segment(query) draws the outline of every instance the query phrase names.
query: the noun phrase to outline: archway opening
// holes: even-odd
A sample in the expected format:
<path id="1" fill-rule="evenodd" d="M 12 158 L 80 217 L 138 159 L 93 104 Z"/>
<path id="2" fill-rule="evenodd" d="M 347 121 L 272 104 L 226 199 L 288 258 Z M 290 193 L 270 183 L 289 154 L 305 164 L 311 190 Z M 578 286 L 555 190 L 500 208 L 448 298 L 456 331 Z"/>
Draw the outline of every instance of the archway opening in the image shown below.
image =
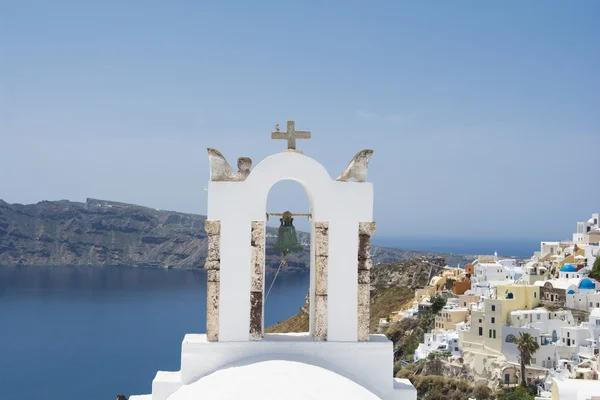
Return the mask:
<path id="1" fill-rule="evenodd" d="M 310 307 L 308 303 L 311 277 L 311 217 L 293 215 L 293 223 L 296 233 L 296 237 L 301 249 L 297 251 L 292 251 L 286 254 L 284 263 L 282 263 L 282 252 L 274 248 L 279 239 L 279 230 L 282 224 L 280 215 L 269 216 L 266 226 L 264 308 L 264 321 L 265 333 L 310 332 Z M 267 213 L 281 214 L 289 210 L 293 214 L 311 214 L 311 205 L 308 196 L 304 188 L 300 183 L 290 180 L 284 180 L 273 185 L 268 194 L 266 208 Z"/>

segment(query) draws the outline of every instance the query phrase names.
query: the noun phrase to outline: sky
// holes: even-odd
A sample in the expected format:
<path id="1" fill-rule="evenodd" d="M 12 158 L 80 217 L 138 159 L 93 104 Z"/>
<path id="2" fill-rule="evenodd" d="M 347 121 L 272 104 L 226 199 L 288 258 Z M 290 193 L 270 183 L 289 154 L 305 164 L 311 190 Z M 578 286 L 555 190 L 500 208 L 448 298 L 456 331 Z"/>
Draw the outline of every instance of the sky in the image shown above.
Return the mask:
<path id="1" fill-rule="evenodd" d="M 298 141 L 298 148 L 322 163 L 335 179 L 358 150 L 373 148 L 368 180 L 374 183 L 377 235 L 384 237 L 456 238 L 460 237 L 565 239 L 575 230 L 575 223 L 600 210 L 600 1 L 405 2 L 229 1 L 200 2 L 186 1 L 20 1 L 0 1 L 0 198 L 11 203 L 33 203 L 44 200 L 100 198 L 186 212 L 205 214 L 209 171 L 206 147 L 218 148 L 234 167 L 239 156 L 252 157 L 255 166 L 263 158 L 284 149 L 286 143 L 269 139 L 275 124 L 285 127 L 286 120 L 295 120 L 297 129 L 312 131 L 312 139 Z M 268 211 L 307 212 L 309 202 L 301 186 L 294 182 L 279 182 L 269 195 Z"/>

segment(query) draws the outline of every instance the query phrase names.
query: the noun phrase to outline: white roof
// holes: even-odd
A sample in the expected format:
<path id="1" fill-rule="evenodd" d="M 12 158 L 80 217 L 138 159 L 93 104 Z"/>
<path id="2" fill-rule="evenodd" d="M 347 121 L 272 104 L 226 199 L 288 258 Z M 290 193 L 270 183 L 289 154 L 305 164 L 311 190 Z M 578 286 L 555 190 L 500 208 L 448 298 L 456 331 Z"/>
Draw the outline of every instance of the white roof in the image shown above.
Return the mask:
<path id="1" fill-rule="evenodd" d="M 590 316 L 591 317 L 600 317 L 600 308 L 595 308 L 591 311 Z"/>
<path id="2" fill-rule="evenodd" d="M 562 400 L 581 400 L 590 399 L 593 395 L 596 396 L 600 393 L 600 381 L 596 380 L 569 379 L 563 380 L 554 379 L 552 386 L 552 394 L 555 395 Z"/>
<path id="3" fill-rule="evenodd" d="M 279 360 L 272 360 L 247 365 L 223 369 L 206 376 L 191 384 L 182 387 L 170 396 L 168 400 L 188 400 L 207 399 L 216 400 L 233 399 L 264 400 L 275 399 L 298 400 L 309 399 L 314 400 L 339 398 L 344 399 L 371 400 L 379 399 L 379 397 L 353 381 L 326 369 L 298 362 Z"/>

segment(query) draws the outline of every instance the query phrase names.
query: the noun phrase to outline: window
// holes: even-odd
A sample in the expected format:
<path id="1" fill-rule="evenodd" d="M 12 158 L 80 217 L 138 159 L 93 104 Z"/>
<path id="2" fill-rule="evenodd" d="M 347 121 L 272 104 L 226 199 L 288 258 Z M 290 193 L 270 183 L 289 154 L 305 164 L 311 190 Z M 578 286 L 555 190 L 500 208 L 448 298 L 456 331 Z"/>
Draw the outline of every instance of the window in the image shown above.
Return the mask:
<path id="1" fill-rule="evenodd" d="M 493 337 L 495 340 L 496 336 L 496 331 L 494 328 L 493 333 Z"/>
<path id="2" fill-rule="evenodd" d="M 593 302 L 590 302 L 589 306 L 592 307 L 593 307 Z"/>
<path id="3" fill-rule="evenodd" d="M 537 298 L 537 292 L 534 292 L 534 298 Z"/>
<path id="4" fill-rule="evenodd" d="M 491 311 L 495 311 L 495 305 L 492 305 L 491 307 Z"/>
<path id="5" fill-rule="evenodd" d="M 483 334 L 483 328 L 481 327 L 479 327 L 479 336 L 482 336 Z M 564 342 L 564 339 L 563 340 Z"/>
<path id="6" fill-rule="evenodd" d="M 495 323 L 495 317 L 491 317 L 491 323 Z"/>
<path id="7" fill-rule="evenodd" d="M 488 337 L 491 338 L 492 338 L 492 329 L 489 329 Z"/>
<path id="8" fill-rule="evenodd" d="M 597 319 L 596 321 L 596 325 L 599 326 L 600 326 L 600 319 Z"/>
<path id="9" fill-rule="evenodd" d="M 482 323 L 482 319 L 479 319 L 479 323 Z"/>
<path id="10" fill-rule="evenodd" d="M 535 364 L 536 363 L 536 359 L 535 358 L 531 358 L 531 364 Z"/>
<path id="11" fill-rule="evenodd" d="M 459 350 L 458 347 L 455 347 L 454 350 L 456 352 L 460 351 Z"/>
<path id="12" fill-rule="evenodd" d="M 540 320 L 541 319 L 541 315 L 539 314 L 537 314 L 537 320 Z"/>
<path id="13" fill-rule="evenodd" d="M 570 337 L 570 332 L 567 332 L 567 337 Z"/>

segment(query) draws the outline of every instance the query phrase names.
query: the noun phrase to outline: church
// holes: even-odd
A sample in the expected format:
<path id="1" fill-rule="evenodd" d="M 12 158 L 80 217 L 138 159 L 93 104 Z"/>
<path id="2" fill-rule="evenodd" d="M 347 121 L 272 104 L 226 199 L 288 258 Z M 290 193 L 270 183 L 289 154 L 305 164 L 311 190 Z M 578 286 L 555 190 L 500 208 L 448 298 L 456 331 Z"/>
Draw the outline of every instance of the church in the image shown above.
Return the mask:
<path id="1" fill-rule="evenodd" d="M 417 400 L 416 390 L 407 379 L 393 378 L 393 345 L 384 335 L 369 334 L 370 302 L 371 236 L 376 231 L 373 216 L 374 185 L 367 181 L 368 163 L 373 152 L 369 149 L 358 152 L 339 176 L 333 180 L 323 165 L 296 149 L 296 139 L 310 139 L 311 132 L 296 131 L 294 121 L 287 121 L 287 130 L 271 132 L 272 139 L 287 139 L 287 149 L 266 158 L 253 168 L 251 158 L 239 157 L 236 173 L 219 151 L 208 148 L 210 167 L 206 229 L 208 237 L 206 334 L 186 334 L 182 343 L 180 371 L 159 371 L 152 382 L 152 394 L 133 396 L 129 400 L 254 399 L 392 399 Z M 310 245 L 309 331 L 304 333 L 266 334 L 264 324 L 266 203 L 270 188 L 282 179 L 299 182 L 307 192 L 309 201 Z"/>

